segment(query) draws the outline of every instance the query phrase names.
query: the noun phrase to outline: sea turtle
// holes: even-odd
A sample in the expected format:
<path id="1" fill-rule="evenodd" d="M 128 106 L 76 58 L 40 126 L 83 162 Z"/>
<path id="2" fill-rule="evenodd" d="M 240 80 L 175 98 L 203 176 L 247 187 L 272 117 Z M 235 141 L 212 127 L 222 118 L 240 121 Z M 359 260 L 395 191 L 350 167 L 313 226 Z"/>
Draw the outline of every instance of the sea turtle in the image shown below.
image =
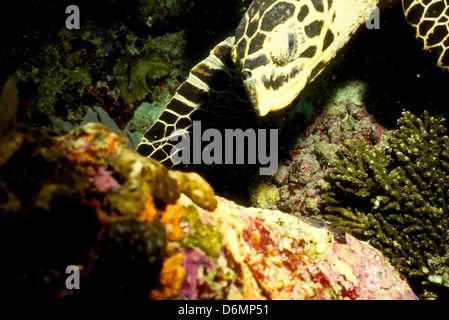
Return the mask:
<path id="1" fill-rule="evenodd" d="M 174 146 L 170 138 L 191 127 L 195 119 L 205 119 L 211 111 L 225 118 L 233 117 L 242 118 L 241 113 L 252 109 L 257 117 L 262 117 L 272 111 L 280 110 L 291 104 L 307 84 L 314 80 L 337 53 L 348 41 L 358 28 L 366 23 L 377 10 L 382 11 L 400 0 L 253 0 L 247 11 L 235 31 L 235 36 L 228 37 L 213 48 L 209 56 L 192 68 L 186 81 L 182 84 L 152 127 L 145 133 L 137 149 L 142 155 L 154 158 L 167 164 L 172 164 L 170 156 Z M 406 19 L 415 29 L 417 39 L 421 41 L 424 49 L 429 50 L 437 56 L 437 66 L 449 70 L 449 0 L 402 0 L 402 6 Z"/>

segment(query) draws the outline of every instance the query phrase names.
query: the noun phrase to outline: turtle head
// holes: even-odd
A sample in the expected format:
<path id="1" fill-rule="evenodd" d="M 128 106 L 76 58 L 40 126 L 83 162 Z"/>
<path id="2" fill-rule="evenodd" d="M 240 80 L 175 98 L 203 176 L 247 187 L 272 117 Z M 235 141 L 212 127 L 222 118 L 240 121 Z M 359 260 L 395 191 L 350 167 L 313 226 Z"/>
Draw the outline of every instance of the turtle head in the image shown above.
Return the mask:
<path id="1" fill-rule="evenodd" d="M 279 110 L 289 105 L 299 94 L 306 84 L 314 79 L 324 68 L 326 64 L 333 55 L 335 48 L 331 45 L 334 41 L 334 35 L 329 27 L 332 19 L 332 1 L 302 1 L 286 0 L 282 1 L 268 0 L 254 0 L 236 30 L 235 39 L 235 45 L 232 52 L 232 58 L 243 79 L 244 86 L 254 111 L 261 117 L 272 111 Z"/>

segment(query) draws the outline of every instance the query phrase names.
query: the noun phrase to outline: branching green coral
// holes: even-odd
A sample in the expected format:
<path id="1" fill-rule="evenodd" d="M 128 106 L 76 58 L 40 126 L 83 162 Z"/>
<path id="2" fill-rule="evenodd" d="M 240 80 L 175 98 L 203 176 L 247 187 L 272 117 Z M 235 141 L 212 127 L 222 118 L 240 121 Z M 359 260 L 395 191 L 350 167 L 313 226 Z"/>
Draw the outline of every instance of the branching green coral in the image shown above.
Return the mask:
<path id="1" fill-rule="evenodd" d="M 424 297 L 434 298 L 446 292 L 449 287 L 448 256 L 447 250 L 449 237 L 448 231 L 449 217 L 448 213 L 449 193 L 449 138 L 445 135 L 444 118 L 430 116 L 426 110 L 420 118 L 404 110 L 403 115 L 398 121 L 399 128 L 393 131 L 387 147 L 376 147 L 370 150 L 365 140 L 353 140 L 337 151 L 338 160 L 332 163 L 331 183 L 329 188 L 323 192 L 324 202 L 329 213 L 326 217 L 332 224 L 369 242 L 387 255 L 394 266 L 408 277 L 415 289 Z"/>

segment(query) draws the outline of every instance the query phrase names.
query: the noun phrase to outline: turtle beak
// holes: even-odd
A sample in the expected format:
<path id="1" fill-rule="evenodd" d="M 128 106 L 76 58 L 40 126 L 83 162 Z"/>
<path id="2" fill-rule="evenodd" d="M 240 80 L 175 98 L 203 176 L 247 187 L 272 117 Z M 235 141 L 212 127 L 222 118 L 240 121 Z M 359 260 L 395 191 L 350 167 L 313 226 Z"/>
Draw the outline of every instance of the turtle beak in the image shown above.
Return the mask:
<path id="1" fill-rule="evenodd" d="M 285 80 L 278 83 L 275 89 L 272 84 L 268 84 L 263 80 L 269 78 L 269 76 L 263 73 L 262 69 L 259 73 L 257 69 L 252 75 L 245 77 L 242 72 L 242 75 L 244 87 L 251 105 L 254 111 L 258 116 L 262 117 L 273 111 L 281 110 L 289 105 L 294 101 L 305 85 L 305 80 L 299 77 Z"/>
<path id="2" fill-rule="evenodd" d="M 271 109 L 269 101 L 264 103 L 260 98 L 264 90 L 261 90 L 258 85 L 257 81 L 251 77 L 242 77 L 244 78 L 243 82 L 246 93 L 252 107 L 254 111 L 258 116 L 262 117 L 269 113 Z"/>

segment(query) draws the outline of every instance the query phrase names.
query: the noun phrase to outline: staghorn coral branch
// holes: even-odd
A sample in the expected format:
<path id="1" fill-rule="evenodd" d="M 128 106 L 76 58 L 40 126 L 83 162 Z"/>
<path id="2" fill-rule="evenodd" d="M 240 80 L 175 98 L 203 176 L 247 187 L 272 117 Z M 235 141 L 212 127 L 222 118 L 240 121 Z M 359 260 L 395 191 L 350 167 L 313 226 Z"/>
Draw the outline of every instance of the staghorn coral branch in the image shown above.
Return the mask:
<path id="1" fill-rule="evenodd" d="M 370 150 L 366 142 L 362 140 L 349 141 L 346 146 L 340 148 L 337 153 L 337 160 L 332 163 L 333 171 L 329 187 L 323 191 L 323 199 L 329 214 L 326 218 L 331 224 L 366 240 L 389 257 L 393 265 L 408 277 L 418 287 L 413 288 L 425 298 L 434 298 L 443 292 L 449 292 L 449 274 L 447 268 L 449 218 L 448 213 L 449 179 L 449 145 L 443 118 L 430 116 L 426 110 L 420 118 L 405 110 L 398 122 L 398 129 L 392 131 L 388 146 L 384 148 L 376 147 Z"/>

